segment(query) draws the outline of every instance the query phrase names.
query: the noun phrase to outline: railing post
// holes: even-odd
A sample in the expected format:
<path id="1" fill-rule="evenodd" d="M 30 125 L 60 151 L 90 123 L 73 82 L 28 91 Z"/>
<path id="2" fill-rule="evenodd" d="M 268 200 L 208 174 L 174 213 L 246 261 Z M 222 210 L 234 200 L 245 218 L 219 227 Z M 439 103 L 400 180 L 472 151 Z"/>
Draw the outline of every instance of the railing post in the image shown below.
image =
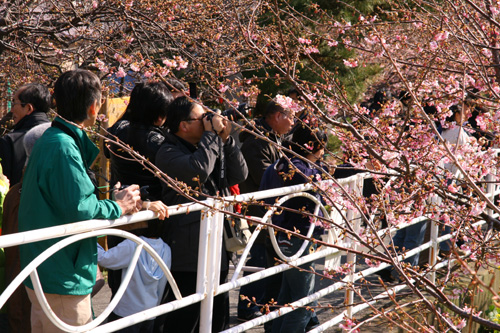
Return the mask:
<path id="1" fill-rule="evenodd" d="M 432 218 L 430 225 L 430 239 L 431 245 L 429 248 L 429 267 L 433 267 L 436 265 L 437 261 L 439 246 L 437 239 L 439 236 L 439 227 L 437 222 Z M 438 206 L 441 202 L 440 197 L 435 195 L 431 198 L 431 202 L 434 207 Z M 434 269 L 428 274 L 429 280 L 433 283 L 435 283 L 435 278 L 436 274 Z"/>
<path id="2" fill-rule="evenodd" d="M 348 209 L 346 214 L 347 222 L 351 224 L 354 232 L 359 234 L 360 224 L 360 212 L 354 209 Z M 354 299 L 354 292 L 348 288 L 346 288 L 345 300 L 346 308 L 346 315 L 348 318 L 352 318 L 352 306 Z M 354 196 L 362 194 L 363 188 L 363 178 L 356 178 L 353 182 L 349 184 L 349 188 Z M 354 277 L 356 266 L 356 255 L 351 252 L 347 253 L 346 263 L 352 263 L 351 272 L 349 275 L 349 280 L 352 284 L 354 281 Z M 353 237 L 346 237 L 346 247 L 355 250 L 357 250 L 358 245 L 356 241 Z"/>
<path id="3" fill-rule="evenodd" d="M 489 198 L 492 202 L 494 202 L 496 186 L 494 179 L 495 181 L 495 179 L 492 174 L 488 174 L 486 177 L 487 186 L 486 191 L 487 194 Z M 486 214 L 490 216 L 492 216 L 494 212 L 491 208 L 487 208 L 486 210 Z"/>
<path id="4" fill-rule="evenodd" d="M 201 301 L 200 308 L 200 333 L 212 332 L 212 316 L 213 312 L 214 296 L 217 291 L 219 285 L 221 261 L 221 249 L 223 225 L 224 214 L 219 212 L 221 205 L 220 201 L 216 201 L 212 199 L 208 202 L 211 202 L 210 206 L 215 210 L 203 210 L 202 213 L 200 229 L 200 244 L 198 260 L 197 293 L 205 293 L 205 298 Z"/>

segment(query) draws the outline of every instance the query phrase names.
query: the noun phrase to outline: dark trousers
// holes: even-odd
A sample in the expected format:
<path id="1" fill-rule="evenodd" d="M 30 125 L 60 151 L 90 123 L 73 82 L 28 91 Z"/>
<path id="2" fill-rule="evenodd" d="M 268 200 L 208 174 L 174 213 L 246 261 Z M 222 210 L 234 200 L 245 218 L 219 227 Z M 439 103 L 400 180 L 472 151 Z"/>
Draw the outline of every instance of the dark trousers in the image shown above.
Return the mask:
<path id="1" fill-rule="evenodd" d="M 269 304 L 270 300 L 278 301 L 279 296 L 282 285 L 283 277 L 284 273 L 279 273 L 269 277 L 264 280 L 265 282 L 264 293 L 262 301 L 265 304 Z M 278 256 L 273 248 L 271 240 L 267 238 L 265 243 L 266 249 L 266 268 L 272 267 L 280 262 L 277 261 Z M 312 312 L 306 327 L 313 327 L 319 325 L 319 321 L 315 312 Z M 273 330 L 273 322 L 277 320 L 275 320 L 264 323 L 264 332 L 269 333 Z M 272 307 L 271 305 L 270 310 L 271 312 L 279 308 L 277 307 Z M 290 256 L 296 252 L 296 251 L 287 255 Z M 306 250 L 304 255 L 308 254 Z M 309 262 L 308 266 L 312 265 Z M 293 274 L 292 272 L 287 274 Z"/>
<path id="2" fill-rule="evenodd" d="M 402 252 L 403 248 L 407 251 L 411 250 L 419 246 L 423 243 L 424 238 L 427 227 L 428 220 L 424 220 L 403 229 L 399 229 L 396 233 L 392 239 L 397 252 Z M 405 258 L 403 262 L 409 263 L 413 266 L 418 265 L 419 261 L 420 253 L 418 253 L 413 256 Z"/>
<path id="3" fill-rule="evenodd" d="M 269 304 L 272 300 L 277 301 L 281 287 L 283 273 L 279 273 L 274 275 L 270 276 L 265 279 L 265 286 L 263 300 L 263 304 Z M 266 268 L 270 268 L 280 263 L 277 260 L 278 256 L 273 248 L 271 240 L 268 237 L 265 244 L 266 248 Z M 266 333 L 271 332 L 273 323 L 273 320 L 268 322 L 264 323 L 264 329 Z M 271 312 L 275 310 L 279 307 L 274 307 L 270 306 L 269 308 Z"/>
<path id="4" fill-rule="evenodd" d="M 279 305 L 285 305 L 301 299 L 314 293 L 315 281 L 315 274 L 293 268 L 282 273 L 282 278 L 281 287 L 277 301 Z M 272 333 L 298 333 L 305 332 L 308 324 L 312 317 L 313 312 L 303 307 L 274 320 L 272 327 Z M 289 257 L 295 255 L 302 245 L 304 240 L 294 237 L 292 237 L 287 245 L 280 245 L 280 248 L 284 255 Z M 309 244 L 302 256 L 310 254 L 310 251 L 316 249 L 316 244 Z M 314 262 L 304 264 L 299 267 L 305 270 L 309 270 L 314 269 Z M 316 306 L 318 302 L 314 301 L 309 305 Z"/>
<path id="5" fill-rule="evenodd" d="M 266 286 L 265 280 L 260 280 L 247 285 L 245 285 L 240 288 L 237 311 L 238 311 L 238 317 L 243 318 L 260 310 L 260 307 L 256 305 L 249 305 L 249 301 L 245 299 L 241 299 L 241 296 L 245 296 L 251 299 L 255 298 L 256 303 L 261 304 L 263 300 L 264 293 Z M 255 242 L 250 250 L 250 254 L 251 258 L 246 262 L 246 266 L 260 267 L 264 268 L 267 266 L 265 242 Z M 243 277 L 252 273 L 244 272 Z"/>
<path id="6" fill-rule="evenodd" d="M 195 333 L 199 332 L 200 320 L 200 304 L 197 303 L 171 312 L 159 317 L 155 321 L 155 328 L 154 332 L 166 332 Z M 219 332 L 224 330 L 228 327 L 229 321 L 229 294 L 225 293 L 216 296 L 214 299 L 212 325 L 212 332 Z M 172 274 L 179 288 L 180 292 L 183 297 L 196 293 L 196 284 L 197 272 L 179 272 L 171 271 Z M 165 292 L 163 303 L 174 301 L 175 297 L 169 286 Z M 220 283 L 224 283 L 227 279 L 228 271 L 222 271 L 220 275 Z"/>

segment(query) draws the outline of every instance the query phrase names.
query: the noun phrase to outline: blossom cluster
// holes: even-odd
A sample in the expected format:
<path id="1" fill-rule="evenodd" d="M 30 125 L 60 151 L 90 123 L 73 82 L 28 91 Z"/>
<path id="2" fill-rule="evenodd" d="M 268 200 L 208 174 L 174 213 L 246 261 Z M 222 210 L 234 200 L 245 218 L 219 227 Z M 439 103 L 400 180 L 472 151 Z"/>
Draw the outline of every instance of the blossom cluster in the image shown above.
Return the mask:
<path id="1" fill-rule="evenodd" d="M 288 110 L 294 113 L 297 113 L 302 110 L 302 106 L 291 98 L 290 97 L 279 94 L 275 96 L 274 101 L 286 110 Z"/>

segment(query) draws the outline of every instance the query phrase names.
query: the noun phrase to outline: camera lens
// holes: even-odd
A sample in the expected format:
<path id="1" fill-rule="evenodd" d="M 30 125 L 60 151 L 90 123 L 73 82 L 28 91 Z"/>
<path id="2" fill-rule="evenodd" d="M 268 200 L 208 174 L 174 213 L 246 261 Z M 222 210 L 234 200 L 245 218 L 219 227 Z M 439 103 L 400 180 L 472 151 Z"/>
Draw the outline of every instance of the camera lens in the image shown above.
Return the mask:
<path id="1" fill-rule="evenodd" d="M 205 112 L 207 113 L 204 113 L 202 117 L 205 118 L 210 121 L 213 117 L 214 113 L 210 112 Z"/>

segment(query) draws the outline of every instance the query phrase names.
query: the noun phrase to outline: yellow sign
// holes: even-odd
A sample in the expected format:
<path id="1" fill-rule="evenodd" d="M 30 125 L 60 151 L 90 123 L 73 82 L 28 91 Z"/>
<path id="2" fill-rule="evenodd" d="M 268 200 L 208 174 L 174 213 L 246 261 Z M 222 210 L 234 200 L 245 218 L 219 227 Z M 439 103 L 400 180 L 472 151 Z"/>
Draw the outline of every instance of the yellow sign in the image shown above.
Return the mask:
<path id="1" fill-rule="evenodd" d="M 123 114 L 124 113 L 129 101 L 129 97 L 122 97 L 120 98 L 113 98 L 107 99 L 106 103 L 108 123 L 108 126 L 111 127 Z"/>

